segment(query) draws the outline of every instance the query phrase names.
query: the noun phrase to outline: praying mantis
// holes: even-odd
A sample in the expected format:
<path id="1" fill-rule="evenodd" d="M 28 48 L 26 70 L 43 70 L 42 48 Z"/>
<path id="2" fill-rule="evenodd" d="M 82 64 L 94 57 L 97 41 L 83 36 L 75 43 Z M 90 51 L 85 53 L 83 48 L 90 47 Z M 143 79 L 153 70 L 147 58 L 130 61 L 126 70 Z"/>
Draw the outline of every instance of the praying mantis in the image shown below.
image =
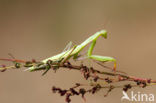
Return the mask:
<path id="1" fill-rule="evenodd" d="M 114 67 L 113 69 L 115 72 L 116 68 L 116 59 L 115 59 L 112 57 L 104 56 L 96 55 L 92 55 L 92 53 L 96 43 L 98 37 L 102 36 L 103 37 L 106 39 L 107 37 L 107 32 L 106 30 L 102 30 L 98 32 L 97 32 L 91 36 L 79 45 L 76 45 L 74 46 L 69 50 L 63 52 L 54 56 L 48 58 L 42 61 L 43 63 L 47 63 L 49 60 L 53 62 L 56 62 L 63 63 L 68 60 L 72 57 L 75 59 L 78 58 L 79 53 L 81 52 L 83 48 L 87 46 L 87 45 L 91 43 L 90 47 L 89 48 L 87 53 L 87 57 L 88 59 L 92 59 L 100 62 L 114 62 Z M 34 71 L 39 68 L 35 68 L 35 66 L 31 67 L 27 70 Z"/>
<path id="2" fill-rule="evenodd" d="M 93 50 L 95 46 L 97 39 L 101 36 L 106 39 L 107 37 L 107 32 L 106 30 L 102 30 L 98 32 L 97 32 L 91 36 L 83 42 L 81 44 L 77 45 L 75 45 L 71 48 L 62 52 L 61 53 L 56 55 L 43 60 L 38 64 L 37 62 L 37 64 L 33 63 L 27 63 L 29 64 L 24 66 L 26 67 L 30 67 L 27 69 L 25 69 L 31 72 L 33 71 L 40 70 L 46 70 L 43 74 L 43 75 L 47 73 L 46 72 L 51 68 L 51 65 L 56 68 L 59 68 L 59 65 L 63 64 L 67 61 L 72 57 L 76 60 L 78 57 L 79 59 L 79 54 L 86 46 L 90 44 L 90 46 L 87 52 L 86 58 L 88 59 L 95 60 L 99 62 L 113 62 L 114 64 L 113 70 L 115 71 L 116 69 L 116 59 L 112 58 L 114 57 L 104 56 L 96 55 L 92 55 Z M 16 63 L 17 65 L 18 61 L 22 61 L 20 60 L 10 60 Z M 23 60 L 22 62 L 24 62 Z"/>

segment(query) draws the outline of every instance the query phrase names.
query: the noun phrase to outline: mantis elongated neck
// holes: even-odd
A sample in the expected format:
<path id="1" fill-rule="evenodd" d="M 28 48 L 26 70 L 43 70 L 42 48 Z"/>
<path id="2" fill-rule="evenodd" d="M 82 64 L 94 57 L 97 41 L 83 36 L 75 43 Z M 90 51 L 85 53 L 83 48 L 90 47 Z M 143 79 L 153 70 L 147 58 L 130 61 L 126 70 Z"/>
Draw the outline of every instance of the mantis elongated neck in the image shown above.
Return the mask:
<path id="1" fill-rule="evenodd" d="M 107 38 L 107 31 L 106 30 L 102 30 L 98 32 L 97 32 L 93 35 L 91 36 L 82 43 L 79 45 L 77 47 L 73 52 L 73 53 L 80 52 L 85 46 L 94 41 L 96 41 L 99 36 L 101 36 L 105 38 Z M 95 45 L 95 44 L 94 43 L 94 45 Z"/>
<path id="2" fill-rule="evenodd" d="M 87 39 L 82 43 L 78 46 L 84 47 L 88 44 L 93 41 L 96 41 L 99 36 L 103 36 L 101 37 L 107 38 L 107 32 L 104 30 L 100 30 L 102 31 L 97 32 L 93 35 Z"/>

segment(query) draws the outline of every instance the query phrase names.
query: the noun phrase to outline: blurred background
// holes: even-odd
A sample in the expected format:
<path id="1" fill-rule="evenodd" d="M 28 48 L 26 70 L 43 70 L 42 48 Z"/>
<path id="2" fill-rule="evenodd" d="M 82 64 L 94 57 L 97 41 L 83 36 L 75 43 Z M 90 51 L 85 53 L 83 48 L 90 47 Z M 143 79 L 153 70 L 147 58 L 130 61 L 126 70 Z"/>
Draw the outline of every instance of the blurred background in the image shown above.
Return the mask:
<path id="1" fill-rule="evenodd" d="M 0 45 L 1 49 L 0 54 L 0 58 L 9 58 L 8 53 L 13 54 L 18 59 L 30 60 L 32 59 L 41 60 L 61 52 L 69 41 L 73 41 L 74 44 L 79 44 L 94 33 L 102 29 L 106 29 L 108 32 L 108 39 L 99 38 L 94 51 L 95 54 L 110 56 L 117 58 L 117 69 L 124 71 L 132 75 L 140 77 L 156 79 L 156 69 L 155 65 L 156 59 L 156 10 L 156 0 L 92 0 L 38 0 L 0 0 Z M 53 94 L 50 88 L 54 85 L 66 89 L 74 85 L 75 83 L 80 82 L 86 83 L 81 76 L 80 72 L 76 71 L 60 70 L 55 73 L 53 71 L 49 71 L 46 76 L 41 76 L 42 72 L 24 72 L 21 70 L 9 70 L 4 73 L 0 73 L 0 103 L 65 103 L 64 98 L 59 96 L 59 94 Z M 122 91 L 121 89 L 114 89 L 108 97 L 104 98 L 104 90 L 94 95 L 86 95 L 87 103 L 121 103 Z M 137 88 L 131 89 L 136 92 L 140 91 L 143 93 L 152 93 L 156 95 L 156 86 L 152 86 L 145 89 Z M 84 102 L 81 97 L 72 97 L 72 103 L 80 103 Z M 6 64 L 9 62 L 0 62 Z"/>

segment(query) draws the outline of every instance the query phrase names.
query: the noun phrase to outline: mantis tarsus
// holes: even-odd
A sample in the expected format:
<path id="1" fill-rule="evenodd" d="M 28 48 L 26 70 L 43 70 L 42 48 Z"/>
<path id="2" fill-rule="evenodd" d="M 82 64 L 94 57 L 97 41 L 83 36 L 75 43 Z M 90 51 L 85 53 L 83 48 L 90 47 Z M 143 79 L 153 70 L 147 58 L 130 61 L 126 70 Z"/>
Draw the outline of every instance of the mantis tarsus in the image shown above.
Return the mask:
<path id="1" fill-rule="evenodd" d="M 115 59 L 111 57 L 106 56 L 92 55 L 92 52 L 96 43 L 97 38 L 101 36 L 105 38 L 106 40 L 107 36 L 107 32 L 106 30 L 102 30 L 98 32 L 97 32 L 93 35 L 91 36 L 79 45 L 75 45 L 74 47 L 69 50 L 65 51 L 61 53 L 46 59 L 41 62 L 46 63 L 48 62 L 46 61 L 52 60 L 50 61 L 56 62 L 60 61 L 58 62 L 60 63 L 64 62 L 68 60 L 72 57 L 75 59 L 77 58 L 79 54 L 85 46 L 87 46 L 90 42 L 91 44 L 89 50 L 88 48 L 87 57 L 88 59 L 92 59 L 102 62 L 114 62 L 114 70 L 116 70 L 116 59 Z M 34 65 L 33 67 L 30 67 L 29 70 L 31 71 L 35 71 L 37 69 Z"/>
<path id="2" fill-rule="evenodd" d="M 23 66 L 28 67 L 30 68 L 26 69 L 30 71 L 43 70 L 47 70 L 42 74 L 44 75 L 51 67 L 51 66 L 55 69 L 59 68 L 59 64 L 60 65 L 64 63 L 70 59 L 72 57 L 74 58 L 72 59 L 77 59 L 79 57 L 79 53 L 81 52 L 83 48 L 87 46 L 87 45 L 91 43 L 90 47 L 89 48 L 86 56 L 88 59 L 92 59 L 100 62 L 114 62 L 114 67 L 113 69 L 115 72 L 116 68 L 116 59 L 112 58 L 112 57 L 96 55 L 92 55 L 92 52 L 95 46 L 96 42 L 98 38 L 99 37 L 101 36 L 105 38 L 106 40 L 107 36 L 107 32 L 106 30 L 102 30 L 98 32 L 97 32 L 91 36 L 79 45 L 77 45 L 73 46 L 70 50 L 69 47 L 67 47 L 69 50 L 66 50 L 61 53 L 54 56 L 53 56 L 41 61 L 42 62 L 36 63 L 29 63 Z M 15 63 L 19 61 L 22 61 L 20 60 L 16 60 L 12 59 L 12 60 L 7 59 L 10 61 L 14 61 Z M 4 60 L 6 59 L 2 59 L 0 60 Z"/>

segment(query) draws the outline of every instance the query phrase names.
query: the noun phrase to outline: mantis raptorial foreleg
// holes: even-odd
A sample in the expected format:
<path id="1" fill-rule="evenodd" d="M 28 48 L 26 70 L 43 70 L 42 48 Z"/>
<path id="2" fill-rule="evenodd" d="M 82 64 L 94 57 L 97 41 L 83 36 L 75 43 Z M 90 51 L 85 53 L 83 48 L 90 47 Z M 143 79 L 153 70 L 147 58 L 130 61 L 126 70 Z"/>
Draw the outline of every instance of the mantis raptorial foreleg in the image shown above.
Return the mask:
<path id="1" fill-rule="evenodd" d="M 90 48 L 88 50 L 88 54 L 87 55 L 89 59 L 93 59 L 101 62 L 114 62 L 114 67 L 113 69 L 115 72 L 116 68 L 116 59 L 115 59 L 111 57 L 106 56 L 92 55 L 92 52 L 95 46 L 96 42 L 96 40 L 95 40 L 93 41 L 92 42 Z"/>

